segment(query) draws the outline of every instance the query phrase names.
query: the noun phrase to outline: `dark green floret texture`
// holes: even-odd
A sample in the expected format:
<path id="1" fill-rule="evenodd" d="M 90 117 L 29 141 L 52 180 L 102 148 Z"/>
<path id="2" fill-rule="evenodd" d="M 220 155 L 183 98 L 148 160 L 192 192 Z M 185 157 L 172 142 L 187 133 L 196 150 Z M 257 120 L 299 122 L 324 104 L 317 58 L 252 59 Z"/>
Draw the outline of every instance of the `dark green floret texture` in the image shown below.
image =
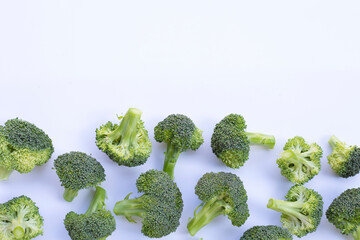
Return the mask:
<path id="1" fill-rule="evenodd" d="M 0 126 L 0 180 L 6 180 L 14 169 L 15 170 L 21 173 L 27 173 L 33 170 L 34 166 L 39 166 L 47 162 L 50 158 L 54 150 L 51 139 L 49 137 L 45 132 L 33 124 L 16 118 L 7 121 L 4 126 Z"/>
<path id="2" fill-rule="evenodd" d="M 134 108 L 130 108 L 124 116 L 119 117 L 120 123 L 116 124 L 109 122 L 103 125 L 98 129 L 96 129 L 96 144 L 100 150 L 106 153 L 109 157 L 111 159 L 120 165 L 131 167 L 139 166 L 145 163 L 150 155 L 152 146 L 151 142 L 148 136 L 148 133 L 141 118 L 142 112 L 138 109 Z"/>
<path id="3" fill-rule="evenodd" d="M 349 235 L 351 234 L 355 240 L 360 240 L 360 188 L 352 188 L 354 189 L 349 189 L 345 191 L 339 196 L 333 200 L 326 212 L 326 216 L 329 222 L 333 224 L 337 228 L 341 231 L 342 234 Z"/>
<path id="4" fill-rule="evenodd" d="M 100 163 L 94 158 L 84 153 L 80 152 L 71 152 L 60 155 L 54 162 L 54 166 L 61 183 L 61 185 L 65 187 L 64 199 L 71 202 L 77 195 L 79 190 L 91 187 L 95 187 L 105 180 L 105 173 L 104 169 Z"/>
<path id="5" fill-rule="evenodd" d="M 292 240 L 293 238 L 292 236 L 287 229 L 282 228 L 278 226 L 272 225 L 269 225 L 265 226 L 255 226 L 251 228 L 244 232 L 243 236 L 239 239 L 242 240 Z"/>
<path id="6" fill-rule="evenodd" d="M 275 144 L 275 140 L 274 136 L 257 133 L 250 133 L 245 131 L 246 127 L 245 119 L 241 115 L 237 114 L 230 114 L 220 121 L 215 127 L 211 140 L 211 145 L 213 153 L 227 166 L 231 168 L 238 168 L 244 165 L 244 163 L 249 159 L 250 144 L 257 144 L 272 149 Z"/>
<path id="7" fill-rule="evenodd" d="M 185 151 L 189 149 L 193 150 L 197 150 L 201 146 L 204 141 L 202 135 L 202 131 L 196 127 L 192 120 L 186 116 L 181 114 L 172 114 L 167 117 L 162 121 L 158 123 L 154 130 L 154 137 L 157 142 L 163 142 L 167 144 L 167 149 L 165 153 L 165 158 L 163 170 L 169 174 L 173 180 L 174 178 L 174 169 L 180 153 Z"/>
<path id="8" fill-rule="evenodd" d="M 249 216 L 249 211 L 247 203 L 247 194 L 242 182 L 239 177 L 234 174 L 222 172 L 216 173 L 211 172 L 203 175 L 199 180 L 195 188 L 195 193 L 203 203 L 195 210 L 193 218 L 189 222 L 187 226 L 190 234 L 193 236 L 202 228 L 212 221 L 216 217 L 222 215 L 226 215 L 233 225 L 238 227 L 244 224 Z"/>
<path id="9" fill-rule="evenodd" d="M 281 218 L 281 222 L 283 223 L 283 227 L 289 230 L 290 233 L 298 237 L 302 237 L 308 234 L 317 230 L 317 228 L 320 223 L 323 212 L 323 203 L 322 196 L 314 190 L 306 188 L 302 186 L 292 186 L 285 197 L 287 200 L 276 200 L 271 198 L 268 203 L 267 207 L 276 211 L 282 213 Z"/>
<path id="10" fill-rule="evenodd" d="M 32 239 L 38 236 L 43 234 L 43 218 L 39 213 L 39 209 L 35 204 L 29 197 L 25 196 L 19 196 L 21 197 L 16 197 L 9 201 L 0 205 L 0 240 L 13 240 L 17 239 L 26 240 Z"/>
<path id="11" fill-rule="evenodd" d="M 128 221 L 135 222 L 135 220 L 131 217 L 138 217 L 142 219 L 142 233 L 146 236 L 152 238 L 159 238 L 167 235 L 173 232 L 175 232 L 180 223 L 179 221 L 183 208 L 183 204 L 182 195 L 177 186 L 171 179 L 170 176 L 162 171 L 156 170 L 150 170 L 141 174 L 137 180 L 136 185 L 139 193 L 144 193 L 139 197 L 131 199 L 129 197 L 131 193 L 126 196 L 124 200 L 117 202 L 114 208 L 114 214 L 125 216 Z"/>

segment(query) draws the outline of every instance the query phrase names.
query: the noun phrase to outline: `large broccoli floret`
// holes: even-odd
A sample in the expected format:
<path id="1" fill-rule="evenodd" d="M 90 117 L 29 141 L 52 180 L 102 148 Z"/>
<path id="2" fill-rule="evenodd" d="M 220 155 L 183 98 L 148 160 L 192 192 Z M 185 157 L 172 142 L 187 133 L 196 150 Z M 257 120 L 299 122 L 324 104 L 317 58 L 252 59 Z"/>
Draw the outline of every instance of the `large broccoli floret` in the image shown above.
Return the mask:
<path id="1" fill-rule="evenodd" d="M 345 143 L 340 141 L 336 136 L 332 136 L 329 141 L 330 146 L 333 148 L 333 152 L 327 157 L 330 165 L 333 170 L 340 176 L 346 178 L 353 176 L 359 173 L 360 169 L 360 148 L 356 146 L 350 146 Z"/>
<path id="2" fill-rule="evenodd" d="M 351 234 L 355 240 L 360 240 L 360 188 L 352 188 L 354 189 L 349 189 L 345 191 L 339 196 L 333 200 L 326 212 L 326 216 L 329 222 L 330 222 L 337 228 L 341 231 L 341 233 L 346 235 Z"/>
<path id="3" fill-rule="evenodd" d="M 105 205 L 106 191 L 102 188 L 98 186 L 94 196 L 86 213 L 84 214 L 78 214 L 72 211 L 67 214 L 65 218 L 64 223 L 65 227 L 69 234 L 72 240 L 104 240 L 111 235 L 116 228 L 116 224 L 115 219 L 112 215 L 110 211 L 107 211 Z"/>
<path id="4" fill-rule="evenodd" d="M 278 226 L 272 225 L 269 225 L 265 226 L 255 226 L 251 228 L 244 232 L 243 236 L 239 239 L 242 240 L 292 240 L 293 238 L 292 236 L 287 229 L 282 228 Z"/>
<path id="5" fill-rule="evenodd" d="M 274 210 L 282 213 L 281 218 L 281 222 L 283 223 L 283 227 L 289 230 L 290 233 L 299 237 L 302 237 L 309 233 L 316 231 L 321 219 L 323 211 L 323 201 L 321 195 L 315 191 L 311 189 L 306 188 L 302 186 L 292 186 L 285 197 L 288 200 L 276 200 L 271 198 L 268 203 L 267 207 Z"/>
<path id="6" fill-rule="evenodd" d="M 238 168 L 243 165 L 248 160 L 249 156 L 249 144 L 255 144 L 262 145 L 268 148 L 272 149 L 275 144 L 275 140 L 274 136 L 257 133 L 250 133 L 245 131 L 246 127 L 245 119 L 241 115 L 237 114 L 230 114 L 220 121 L 215 127 L 211 140 L 211 146 L 214 154 L 221 160 L 229 167 L 234 168 Z"/>
<path id="7" fill-rule="evenodd" d="M 321 168 L 321 163 L 320 159 L 323 153 L 321 147 L 315 143 L 308 145 L 302 137 L 297 136 L 293 138 L 288 140 L 284 147 L 279 159 L 277 159 L 277 164 L 281 170 L 281 174 L 294 184 L 303 184 L 312 179 L 316 175 L 318 174 Z"/>
<path id="8" fill-rule="evenodd" d="M 0 205 L 0 240 L 13 240 L 17 239 L 28 240 L 36 237 L 43 234 L 43 219 L 39 213 L 39 209 L 35 204 L 29 197 L 25 196 L 20 196 Z"/>
<path id="9" fill-rule="evenodd" d="M 147 131 L 144 127 L 144 122 L 140 119 L 142 112 L 138 109 L 134 108 L 130 108 L 127 112 L 124 117 L 119 117 L 120 123 L 116 124 L 109 122 L 97 129 L 96 130 L 96 145 L 114 161 L 121 165 L 132 167 L 144 164 L 150 155 L 152 145 Z"/>
<path id="10" fill-rule="evenodd" d="M 100 163 L 94 158 L 84 153 L 80 152 L 71 152 L 60 155 L 54 162 L 54 166 L 61 183 L 61 185 L 65 187 L 65 191 L 63 196 L 66 201 L 70 202 L 78 195 L 78 191 L 85 188 L 94 187 L 98 185 L 105 180 L 105 174 L 104 169 Z"/>
<path id="11" fill-rule="evenodd" d="M 242 226 L 249 216 L 249 211 L 247 203 L 247 194 L 242 182 L 235 174 L 222 172 L 216 173 L 211 172 L 203 175 L 199 180 L 195 188 L 195 193 L 203 203 L 198 206 L 194 213 L 194 217 L 189 221 L 187 226 L 189 233 L 193 236 L 202 228 L 212 221 L 216 217 L 220 215 L 227 215 L 234 226 Z M 201 210 L 197 211 L 201 206 Z"/>
<path id="12" fill-rule="evenodd" d="M 189 149 L 193 150 L 197 150 L 201 145 L 204 141 L 202 135 L 202 131 L 196 127 L 192 120 L 186 116 L 179 114 L 170 115 L 162 121 L 158 123 L 154 130 L 155 140 L 159 142 L 163 142 L 167 143 L 167 149 L 165 153 L 165 159 L 163 169 L 166 172 L 174 179 L 174 169 L 178 158 L 181 152 L 183 152 Z"/>
<path id="13" fill-rule="evenodd" d="M 4 126 L 0 126 L 0 180 L 7 180 L 14 169 L 20 173 L 27 173 L 33 170 L 34 166 L 39 166 L 47 162 L 50 158 L 54 150 L 51 140 L 45 132 L 37 127 L 33 124 L 16 118 L 7 121 Z"/>
<path id="14" fill-rule="evenodd" d="M 136 216 L 142 218 L 142 233 L 146 236 L 153 238 L 159 238 L 167 235 L 176 230 L 179 225 L 179 221 L 183 208 L 183 204 L 182 195 L 177 186 L 166 173 L 156 170 L 150 170 L 141 174 L 137 180 L 136 184 L 138 191 L 144 193 L 142 196 L 132 199 L 128 199 L 131 193 L 126 196 L 124 200 L 117 202 L 114 208 L 114 213 L 117 215 L 122 215 L 126 217 L 128 221 L 135 222 L 132 218 L 132 216 Z"/>

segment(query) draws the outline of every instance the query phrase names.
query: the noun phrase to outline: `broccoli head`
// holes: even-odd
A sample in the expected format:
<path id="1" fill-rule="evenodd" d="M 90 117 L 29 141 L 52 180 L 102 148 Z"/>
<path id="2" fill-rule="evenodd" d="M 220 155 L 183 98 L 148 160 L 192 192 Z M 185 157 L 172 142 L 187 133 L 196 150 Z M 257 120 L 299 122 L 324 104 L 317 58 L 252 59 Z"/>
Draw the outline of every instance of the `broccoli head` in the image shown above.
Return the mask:
<path id="1" fill-rule="evenodd" d="M 293 238 L 292 236 L 287 229 L 282 228 L 278 226 L 272 225 L 269 225 L 265 226 L 255 226 L 251 228 L 244 232 L 243 236 L 239 239 L 242 240 L 292 240 Z"/>
<path id="2" fill-rule="evenodd" d="M 352 188 L 354 189 L 349 189 L 345 191 L 339 196 L 333 200 L 326 212 L 326 216 L 329 222 L 333 224 L 337 228 L 341 231 L 341 233 L 346 235 L 351 234 L 355 240 L 360 240 L 360 188 Z"/>
<path id="3" fill-rule="evenodd" d="M 135 222 L 132 218 L 132 216 L 136 216 L 142 218 L 142 233 L 146 236 L 153 238 L 159 238 L 167 235 L 176 230 L 180 223 L 179 222 L 183 208 L 183 204 L 182 195 L 177 186 L 171 179 L 170 176 L 162 171 L 154 170 L 150 170 L 141 174 L 137 180 L 136 184 L 138 191 L 144 193 L 144 194 L 137 198 L 129 199 L 131 193 L 126 196 L 124 200 L 117 202 L 114 208 L 114 213 L 117 215 L 122 215 L 126 217 L 128 221 Z"/>
<path id="4" fill-rule="evenodd" d="M 340 141 L 336 136 L 332 136 L 329 141 L 330 146 L 332 147 L 333 151 L 327 158 L 330 165 L 333 170 L 340 176 L 346 178 L 353 176 L 359 173 L 360 169 L 360 148 L 357 146 L 349 146 L 345 143 Z"/>
<path id="5" fill-rule="evenodd" d="M 315 143 L 308 145 L 302 137 L 297 136 L 293 138 L 288 140 L 284 147 L 279 159 L 277 159 L 277 164 L 281 170 L 281 174 L 294 184 L 303 184 L 312 179 L 316 175 L 318 174 L 321 168 L 321 163 L 320 159 L 323 153 L 321 147 Z"/>
<path id="6" fill-rule="evenodd" d="M 84 153 L 80 152 L 71 152 L 60 155 L 54 162 L 54 166 L 61 183 L 61 185 L 65 187 L 65 191 L 63 196 L 66 201 L 70 202 L 78 195 L 78 191 L 85 188 L 94 187 L 98 185 L 105 180 L 105 174 L 104 169 L 100 163 L 94 158 Z"/>
<path id="7" fill-rule="evenodd" d="M 211 145 L 213 153 L 221 160 L 223 161 L 225 165 L 231 168 L 238 168 L 243 165 L 248 160 L 250 151 L 249 144 L 255 144 L 262 145 L 268 148 L 272 149 L 275 144 L 275 140 L 274 136 L 257 133 L 250 133 L 245 131 L 246 127 L 245 119 L 241 115 L 237 114 L 230 114 L 220 121 L 215 127 L 211 140 Z"/>
<path id="8" fill-rule="evenodd" d="M 36 237 L 43 234 L 43 218 L 39 213 L 39 209 L 35 204 L 29 197 L 25 196 L 20 196 L 0 205 L 0 240 L 12 240 L 17 239 L 28 240 Z"/>
<path id="9" fill-rule="evenodd" d="M 247 194 L 242 182 L 239 177 L 234 174 L 222 172 L 216 173 L 211 172 L 203 175 L 199 180 L 195 188 L 195 193 L 203 203 L 198 206 L 194 213 L 194 217 L 189 221 L 187 226 L 189 233 L 193 236 L 202 228 L 212 221 L 216 217 L 220 215 L 227 215 L 234 226 L 242 226 L 249 216 L 249 211 L 247 203 Z M 197 211 L 200 207 L 202 208 L 198 211 Z"/>
<path id="10" fill-rule="evenodd" d="M 185 115 L 177 114 L 170 115 L 162 121 L 158 123 L 154 130 L 155 140 L 158 142 L 165 142 L 167 145 L 167 149 L 165 153 L 165 159 L 164 164 L 163 171 L 167 173 L 174 179 L 174 169 L 178 158 L 181 152 L 183 152 L 189 149 L 193 150 L 197 150 L 201 146 L 204 141 L 202 135 L 202 131 L 196 127 L 192 120 Z"/>
<path id="11" fill-rule="evenodd" d="M 7 180 L 14 169 L 20 173 L 29 173 L 35 166 L 39 166 L 47 162 L 50 158 L 54 150 L 51 139 L 49 137 L 45 132 L 37 127 L 33 124 L 16 118 L 7 121 L 4 126 L 0 126 L 0 180 Z"/>
<path id="12" fill-rule="evenodd" d="M 321 195 L 315 191 L 311 189 L 306 188 L 302 186 L 294 185 L 296 186 L 291 187 L 286 196 L 284 197 L 288 200 L 276 200 L 271 198 L 268 203 L 267 207 L 274 210 L 282 213 L 281 218 L 281 222 L 283 223 L 283 227 L 289 230 L 290 233 L 299 237 L 302 237 L 309 233 L 316 231 L 321 219 L 323 211 L 323 201 Z"/>
<path id="13" fill-rule="evenodd" d="M 69 212 L 66 216 L 64 222 L 65 227 L 68 232 L 71 239 L 76 240 L 105 240 L 109 236 L 116 230 L 116 224 L 115 219 L 112 215 L 110 211 L 106 210 L 105 205 L 106 191 L 102 188 L 98 186 L 94 196 L 86 213 L 84 214 L 78 214 L 74 212 Z"/>
<path id="14" fill-rule="evenodd" d="M 100 150 L 104 152 L 114 161 L 120 165 L 131 167 L 133 167 L 144 164 L 150 155 L 152 146 L 151 142 L 148 136 L 148 131 L 144 128 L 144 124 L 141 118 L 142 112 L 138 109 L 134 108 L 130 108 L 127 112 L 124 117 L 119 117 L 120 122 L 119 124 L 115 124 L 108 122 L 96 130 L 96 144 Z"/>

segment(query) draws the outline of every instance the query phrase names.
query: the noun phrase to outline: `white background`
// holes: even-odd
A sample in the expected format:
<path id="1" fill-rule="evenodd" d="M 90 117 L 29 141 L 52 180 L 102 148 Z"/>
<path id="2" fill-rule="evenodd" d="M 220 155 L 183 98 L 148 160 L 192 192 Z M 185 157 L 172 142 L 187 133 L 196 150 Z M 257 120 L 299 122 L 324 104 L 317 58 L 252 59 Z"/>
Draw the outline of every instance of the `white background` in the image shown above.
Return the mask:
<path id="1" fill-rule="evenodd" d="M 305 185 L 323 194 L 325 211 L 332 200 L 347 188 L 359 186 L 360 175 L 347 179 L 337 178 L 327 163 L 326 157 L 331 151 L 327 141 L 333 133 L 350 144 L 360 144 L 359 130 L 360 24 L 360 1 L 305 0 L 301 1 L 119 1 L 48 1 L 10 1 L 0 0 L 0 124 L 11 118 L 18 117 L 34 123 L 46 131 L 53 140 L 55 151 L 49 162 L 28 174 L 15 173 L 5 182 L 0 182 L 0 203 L 24 193 L 36 201 L 45 220 L 44 235 L 36 239 L 57 240 L 69 239 L 63 224 L 63 217 L 71 210 L 81 213 L 86 212 L 93 190 L 83 190 L 71 204 L 62 199 L 63 190 L 53 168 L 53 161 L 58 155 L 74 150 L 91 154 L 101 162 L 106 170 L 107 180 L 102 185 L 108 192 L 108 208 L 112 210 L 115 202 L 122 199 L 130 192 L 136 192 L 135 182 L 140 173 L 152 168 L 161 169 L 166 145 L 153 141 L 153 127 L 171 113 L 187 114 L 203 132 L 205 142 L 197 152 L 186 152 L 181 155 L 175 170 L 176 181 L 182 192 L 185 205 L 180 225 L 176 232 L 162 239 L 198 239 L 202 237 L 206 240 L 239 239 L 245 230 L 255 225 L 280 224 L 280 214 L 265 207 L 270 197 L 282 199 L 292 184 L 280 175 L 276 160 L 286 140 L 298 134 L 310 142 L 316 142 L 324 148 L 321 173 Z M 229 171 L 237 174 L 244 182 L 249 198 L 250 217 L 242 227 L 234 227 L 226 217 L 219 217 L 192 237 L 187 233 L 186 222 L 200 202 L 194 193 L 194 186 L 199 178 L 208 171 Z M 135 168 L 119 167 L 95 146 L 95 129 L 109 120 L 116 121 L 116 114 L 125 113 L 130 106 L 143 110 L 143 118 L 153 144 L 152 154 L 145 165 Z M 252 146 L 250 158 L 243 168 L 235 170 L 226 167 L 212 154 L 210 140 L 214 125 L 229 113 L 240 113 L 247 119 L 248 131 L 275 134 L 277 142 L 274 151 Z M 109 239 L 148 239 L 140 233 L 141 224 L 128 223 L 123 217 L 116 217 L 117 229 Z M 308 235 L 301 239 L 351 239 L 342 235 L 323 217 L 317 232 Z"/>

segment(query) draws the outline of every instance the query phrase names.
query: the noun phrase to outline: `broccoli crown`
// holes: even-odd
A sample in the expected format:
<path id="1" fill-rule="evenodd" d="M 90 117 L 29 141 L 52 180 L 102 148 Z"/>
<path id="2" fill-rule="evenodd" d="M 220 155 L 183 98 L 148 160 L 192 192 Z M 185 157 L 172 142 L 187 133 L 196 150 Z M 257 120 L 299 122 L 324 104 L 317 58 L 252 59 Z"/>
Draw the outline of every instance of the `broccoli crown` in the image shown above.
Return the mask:
<path id="1" fill-rule="evenodd" d="M 328 157 L 328 162 L 333 170 L 340 176 L 346 178 L 354 176 L 360 172 L 360 148 L 356 146 L 349 146 L 345 144 L 347 143 L 342 142 L 334 136 L 332 136 L 329 141 L 329 144 L 333 147 L 333 151 Z"/>
<path id="2" fill-rule="evenodd" d="M 274 210 L 282 213 L 281 218 L 281 222 L 283 223 L 283 227 L 289 230 L 290 233 L 299 237 L 305 236 L 307 234 L 315 231 L 320 223 L 323 211 L 323 203 L 322 196 L 314 190 L 303 187 L 303 186 L 296 185 L 291 187 L 286 196 L 285 195 L 286 201 L 280 200 L 270 199 L 267 207 Z"/>
<path id="3" fill-rule="evenodd" d="M 28 240 L 36 237 L 43 234 L 43 219 L 39 213 L 39 209 L 35 204 L 29 197 L 25 196 L 19 196 L 21 197 L 16 197 L 9 201 L 0 205 L 0 240 L 12 240 L 19 239 Z"/>
<path id="4" fill-rule="evenodd" d="M 105 190 L 98 186 L 91 204 L 88 211 L 84 214 L 78 214 L 72 211 L 67 214 L 65 218 L 64 223 L 65 227 L 68 232 L 71 239 L 76 240 L 104 240 L 114 232 L 116 228 L 115 218 L 112 216 L 111 212 L 106 210 L 104 201 L 105 201 L 106 194 Z"/>
<path id="5" fill-rule="evenodd" d="M 292 240 L 293 238 L 292 236 L 287 229 L 282 228 L 278 226 L 272 225 L 269 225 L 265 226 L 255 226 L 251 228 L 244 232 L 243 236 L 239 239 L 242 240 Z"/>
<path id="6" fill-rule="evenodd" d="M 326 217 L 334 226 L 340 230 L 342 234 L 354 234 L 359 231 L 360 223 L 360 188 L 352 188 L 354 189 L 349 189 L 345 191 L 339 196 L 333 200 L 326 212 Z M 360 239 L 359 237 L 354 239 Z"/>
<path id="7" fill-rule="evenodd" d="M 227 215 L 234 226 L 242 226 L 249 216 L 249 211 L 247 203 L 247 194 L 242 182 L 239 177 L 234 174 L 222 172 L 216 173 L 211 172 L 203 175 L 199 180 L 195 188 L 195 193 L 203 203 L 198 207 L 202 206 L 199 212 L 195 212 L 192 220 L 188 224 L 188 229 L 191 235 L 195 235 L 199 230 L 210 222 L 216 217 L 220 215 Z"/>
<path id="8" fill-rule="evenodd" d="M 144 126 L 144 122 L 140 119 L 142 112 L 139 110 L 134 108 L 130 108 L 124 117 L 119 117 L 120 122 L 119 124 L 115 124 L 108 122 L 96 130 L 96 145 L 114 161 L 121 165 L 132 167 L 144 164 L 150 155 L 152 146 L 151 142 L 148 136 L 148 133 Z"/>
<path id="9" fill-rule="evenodd" d="M 39 166 L 47 162 L 50 158 L 54 150 L 51 139 L 49 137 L 45 132 L 37 127 L 33 124 L 16 118 L 7 121 L 4 126 L 0 126 L 0 168 L 11 170 L 15 170 L 21 173 L 29 173 L 36 165 Z M 2 178 L 7 179 L 7 176 Z"/>
<path id="10" fill-rule="evenodd" d="M 322 150 L 320 146 L 315 143 L 308 145 L 302 137 L 297 136 L 293 138 L 288 140 L 284 147 L 279 159 L 277 159 L 277 164 L 281 170 L 281 174 L 294 184 L 303 184 L 312 179 L 316 175 L 318 174 L 321 168 L 320 158 L 322 157 Z"/>
<path id="11" fill-rule="evenodd" d="M 134 222 L 131 216 L 137 216 L 142 218 L 142 233 L 147 236 L 153 238 L 159 238 L 167 235 L 176 230 L 180 223 L 179 221 L 183 208 L 183 204 L 182 195 L 176 184 L 171 179 L 169 175 L 159 170 L 150 170 L 141 174 L 137 180 L 136 184 L 138 191 L 144 193 L 142 196 L 134 199 L 129 199 L 129 195 L 124 200 L 117 202 L 114 209 L 114 213 L 117 215 L 123 215 L 130 221 Z"/>

